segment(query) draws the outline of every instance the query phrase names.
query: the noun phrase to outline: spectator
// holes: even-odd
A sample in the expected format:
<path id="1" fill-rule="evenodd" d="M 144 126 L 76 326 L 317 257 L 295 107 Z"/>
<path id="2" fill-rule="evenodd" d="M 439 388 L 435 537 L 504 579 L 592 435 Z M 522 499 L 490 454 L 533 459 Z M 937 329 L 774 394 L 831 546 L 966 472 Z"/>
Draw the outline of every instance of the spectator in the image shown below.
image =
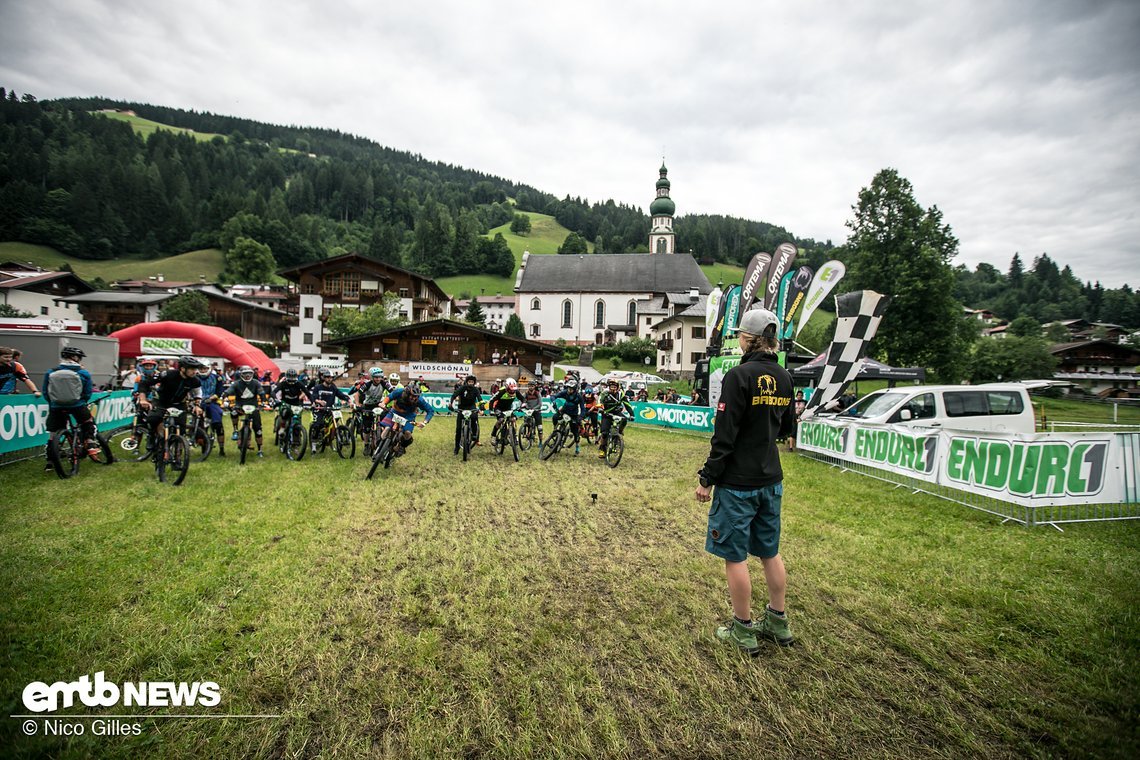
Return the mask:
<path id="1" fill-rule="evenodd" d="M 501 355 L 498 349 L 496 347 L 492 354 L 492 364 L 500 364 Z"/>
<path id="2" fill-rule="evenodd" d="M 0 347 L 0 395 L 7 395 L 15 393 L 16 382 L 21 381 L 35 396 L 41 396 L 40 392 L 28 375 L 22 364 L 17 361 L 20 352 L 13 348 L 7 347 Z"/>

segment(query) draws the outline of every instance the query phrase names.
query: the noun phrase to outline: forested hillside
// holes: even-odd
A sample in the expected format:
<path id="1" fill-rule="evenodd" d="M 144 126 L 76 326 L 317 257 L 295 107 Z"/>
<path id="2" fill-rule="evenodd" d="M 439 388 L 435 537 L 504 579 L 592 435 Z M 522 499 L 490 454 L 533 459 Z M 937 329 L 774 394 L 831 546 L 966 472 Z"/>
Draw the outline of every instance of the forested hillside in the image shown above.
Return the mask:
<path id="1" fill-rule="evenodd" d="M 71 256 L 93 259 L 159 255 L 213 247 L 223 248 L 231 259 L 252 259 L 255 266 L 226 264 L 230 275 L 249 277 L 264 267 L 283 267 L 348 251 L 359 251 L 439 277 L 484 272 L 509 277 L 514 265 L 500 245 L 484 238 L 488 230 L 511 221 L 516 212 L 546 213 L 593 245 L 596 252 L 646 251 L 650 219 L 640 209 L 614 202 L 555 197 L 530 186 L 378 145 L 368 139 L 331 130 L 271 125 L 234 117 L 94 98 L 44 101 L 0 89 L 0 239 L 48 245 Z M 676 220 L 678 247 L 705 261 L 743 263 L 754 252 L 790 239 L 821 255 L 831 245 L 798 239 L 783 228 L 762 222 L 707 215 L 687 215 Z M 132 111 L 142 118 L 215 138 L 158 129 L 144 139 L 122 120 L 107 118 L 100 110 Z M 647 201 L 651 192 L 651 168 L 647 173 Z"/>

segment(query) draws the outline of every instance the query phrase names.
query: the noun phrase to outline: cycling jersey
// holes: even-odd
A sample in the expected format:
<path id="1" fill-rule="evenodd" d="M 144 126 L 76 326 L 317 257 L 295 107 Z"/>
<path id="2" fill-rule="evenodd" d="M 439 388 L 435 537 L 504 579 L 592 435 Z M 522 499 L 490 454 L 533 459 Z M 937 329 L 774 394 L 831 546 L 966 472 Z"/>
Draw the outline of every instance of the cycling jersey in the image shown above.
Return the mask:
<path id="1" fill-rule="evenodd" d="M 298 405 L 302 403 L 304 397 L 308 395 L 305 390 L 305 388 L 298 380 L 290 381 L 286 379 L 279 382 L 277 386 L 276 394 L 282 403 L 292 405 Z"/>
<path id="2" fill-rule="evenodd" d="M 597 402 L 602 412 L 608 415 L 613 414 L 625 414 L 629 416 L 633 416 L 633 408 L 630 402 L 619 394 L 615 395 L 607 391 L 601 394 Z"/>
<path id="3" fill-rule="evenodd" d="M 247 381 L 240 378 L 225 390 L 223 395 L 227 397 L 236 397 L 238 404 L 255 404 L 260 400 L 268 396 L 261 383 L 255 379 Z"/>
<path id="4" fill-rule="evenodd" d="M 476 408 L 482 400 L 482 395 L 478 386 L 464 384 L 456 388 L 451 398 L 451 403 L 457 403 L 459 410 L 468 410 Z"/>
<path id="5" fill-rule="evenodd" d="M 189 399 L 201 398 L 201 383 L 198 377 L 184 378 L 179 369 L 170 369 L 160 373 L 156 373 L 148 378 L 144 378 L 139 382 L 138 389 L 139 397 L 153 400 L 154 406 L 164 409 L 171 407 L 177 407 Z"/>
<path id="6" fill-rule="evenodd" d="M 331 407 L 339 400 L 345 403 L 349 402 L 349 397 L 335 385 L 330 385 L 318 384 L 309 390 L 309 397 L 315 404 L 319 402 Z"/>
<path id="7" fill-rule="evenodd" d="M 14 393 L 17 380 L 26 381 L 29 377 L 18 362 L 14 361 L 8 364 L 0 364 L 0 394 L 10 394 Z"/>
<path id="8" fill-rule="evenodd" d="M 574 419 L 578 419 L 581 415 L 583 407 L 585 403 L 584 397 L 577 392 L 563 391 L 555 395 L 554 399 L 561 399 L 565 402 L 560 411 Z"/>
<path id="9" fill-rule="evenodd" d="M 198 377 L 202 391 L 202 397 L 207 399 L 218 394 L 223 384 L 222 380 L 218 374 L 213 371 L 206 375 L 199 375 Z"/>
<path id="10" fill-rule="evenodd" d="M 405 389 L 399 388 L 389 394 L 386 405 L 398 414 L 406 418 L 409 423 L 414 421 L 419 410 L 426 412 L 425 423 L 431 420 L 436 412 L 422 395 L 417 397 L 414 401 L 405 397 Z"/>
<path id="11" fill-rule="evenodd" d="M 509 412 L 520 407 L 523 401 L 522 395 L 517 391 L 512 391 L 504 387 L 492 395 L 488 403 L 489 407 L 493 410 L 503 412 Z"/>
<path id="12" fill-rule="evenodd" d="M 370 408 L 378 406 L 388 392 L 383 381 L 378 378 L 376 381 L 368 383 L 358 387 L 355 392 L 360 397 L 360 401 L 365 407 Z"/>

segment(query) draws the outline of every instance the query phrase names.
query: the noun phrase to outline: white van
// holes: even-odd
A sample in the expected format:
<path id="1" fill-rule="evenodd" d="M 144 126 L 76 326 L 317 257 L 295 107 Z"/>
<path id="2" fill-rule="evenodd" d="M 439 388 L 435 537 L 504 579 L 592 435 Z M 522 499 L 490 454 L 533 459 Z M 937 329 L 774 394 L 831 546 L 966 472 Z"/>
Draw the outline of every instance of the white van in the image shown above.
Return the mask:
<path id="1" fill-rule="evenodd" d="M 1015 383 L 993 383 L 973 386 L 953 385 L 927 386 L 912 386 L 882 390 L 871 393 L 837 415 L 836 419 L 857 419 L 864 422 L 898 424 L 915 427 L 929 427 L 959 430 L 1033 434 L 1036 430 L 1034 412 L 1026 386 Z"/>

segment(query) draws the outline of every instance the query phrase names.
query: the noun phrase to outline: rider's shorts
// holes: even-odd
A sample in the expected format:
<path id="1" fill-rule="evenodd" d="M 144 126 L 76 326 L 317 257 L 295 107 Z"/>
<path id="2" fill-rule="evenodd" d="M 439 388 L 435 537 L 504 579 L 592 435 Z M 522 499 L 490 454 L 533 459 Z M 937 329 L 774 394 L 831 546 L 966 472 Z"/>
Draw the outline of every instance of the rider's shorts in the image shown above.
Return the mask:
<path id="1" fill-rule="evenodd" d="M 403 427 L 404 432 L 412 432 L 415 427 L 415 421 L 411 418 L 406 418 L 406 421 Z M 390 411 L 383 417 L 382 424 L 389 425 L 392 421 L 394 412 Z"/>

